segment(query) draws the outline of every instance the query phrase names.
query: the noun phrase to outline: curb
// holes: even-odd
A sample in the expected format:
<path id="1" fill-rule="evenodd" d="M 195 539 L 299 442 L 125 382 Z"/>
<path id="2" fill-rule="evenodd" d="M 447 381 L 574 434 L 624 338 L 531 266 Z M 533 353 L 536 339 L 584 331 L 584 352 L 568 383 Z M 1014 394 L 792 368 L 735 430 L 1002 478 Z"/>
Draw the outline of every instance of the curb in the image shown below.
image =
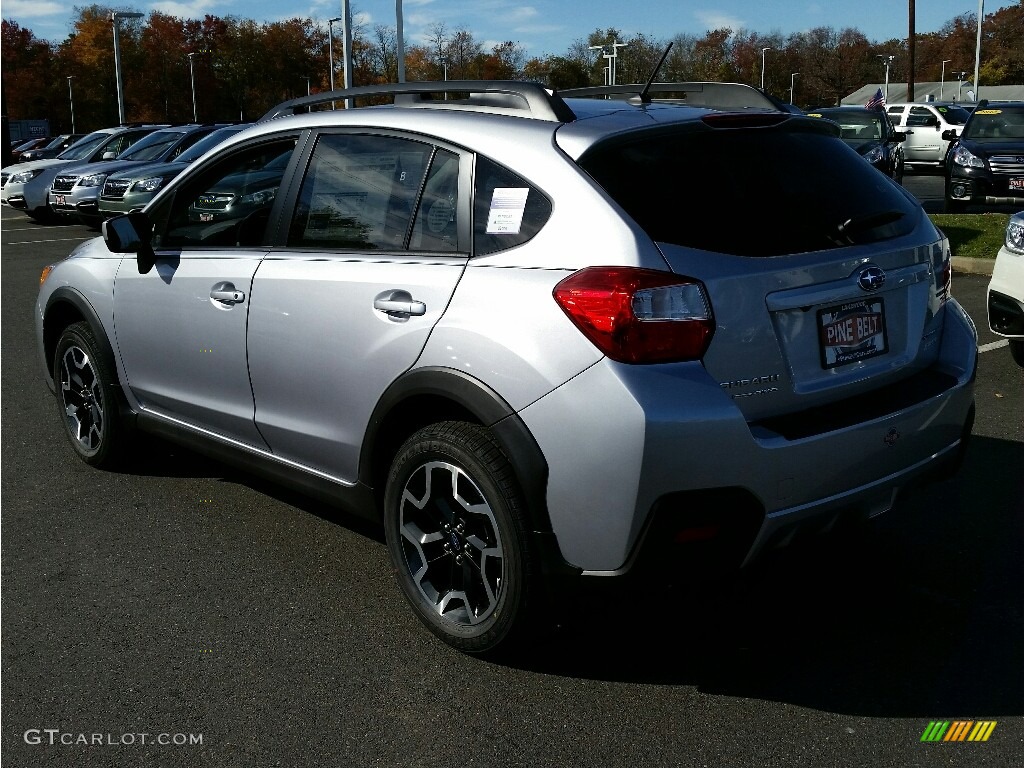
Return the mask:
<path id="1" fill-rule="evenodd" d="M 961 273 L 992 276 L 995 260 L 993 259 L 987 259 L 953 256 L 951 260 L 954 273 Z"/>

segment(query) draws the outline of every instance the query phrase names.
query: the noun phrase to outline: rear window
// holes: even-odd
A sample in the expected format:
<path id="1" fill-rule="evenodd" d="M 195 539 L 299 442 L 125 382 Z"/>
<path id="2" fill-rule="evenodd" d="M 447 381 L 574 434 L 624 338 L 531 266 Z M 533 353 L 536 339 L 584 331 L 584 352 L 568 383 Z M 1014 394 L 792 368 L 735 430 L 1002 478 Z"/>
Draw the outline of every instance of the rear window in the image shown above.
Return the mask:
<path id="1" fill-rule="evenodd" d="M 641 136 L 635 141 L 594 148 L 579 163 L 655 241 L 748 257 L 765 257 L 822 250 L 898 237 L 910 232 L 916 224 L 919 209 L 894 184 L 836 137 L 816 133 L 773 128 L 701 130 Z"/>

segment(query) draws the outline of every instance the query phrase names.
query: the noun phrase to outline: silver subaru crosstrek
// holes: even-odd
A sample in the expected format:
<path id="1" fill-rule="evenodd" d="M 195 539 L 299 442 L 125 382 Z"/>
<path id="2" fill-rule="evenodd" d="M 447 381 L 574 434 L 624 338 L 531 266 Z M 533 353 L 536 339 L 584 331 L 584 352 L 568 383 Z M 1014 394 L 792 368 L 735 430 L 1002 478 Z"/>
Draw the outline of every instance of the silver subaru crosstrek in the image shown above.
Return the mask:
<path id="1" fill-rule="evenodd" d="M 90 465 L 114 466 L 137 429 L 174 440 L 318 495 L 382 523 L 399 584 L 419 619 L 446 643 L 473 654 L 511 646 L 566 605 L 556 597 L 590 579 L 741 567 L 768 549 L 889 510 L 906 489 L 955 468 L 971 432 L 976 361 L 976 328 L 950 293 L 950 245 L 911 196 L 842 143 L 834 124 L 780 110 L 755 89 L 740 85 L 680 84 L 670 93 L 637 86 L 557 95 L 529 82 L 461 82 L 374 86 L 292 100 L 193 163 L 142 210 L 106 221 L 102 234 L 44 272 L 36 310 L 39 356 L 72 447 Z M 316 112 L 325 102 L 385 96 L 394 104 Z"/>

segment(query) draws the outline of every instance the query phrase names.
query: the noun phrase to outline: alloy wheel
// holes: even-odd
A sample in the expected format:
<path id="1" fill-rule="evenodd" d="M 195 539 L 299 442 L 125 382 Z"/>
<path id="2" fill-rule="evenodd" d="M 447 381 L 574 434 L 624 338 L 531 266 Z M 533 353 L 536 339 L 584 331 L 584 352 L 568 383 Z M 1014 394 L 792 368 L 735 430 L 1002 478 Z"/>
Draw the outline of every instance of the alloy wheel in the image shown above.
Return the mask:
<path id="1" fill-rule="evenodd" d="M 430 461 L 413 470 L 403 489 L 400 503 L 399 526 L 402 547 L 408 571 L 418 592 L 441 618 L 466 626 L 476 625 L 488 618 L 497 605 L 503 585 L 505 564 L 502 542 L 493 510 L 472 478 L 458 465 L 441 461 Z"/>
<path id="2" fill-rule="evenodd" d="M 60 390 L 69 432 L 84 452 L 95 452 L 102 443 L 104 424 L 104 414 L 100 380 L 95 371 L 92 360 L 86 351 L 77 346 L 70 346 L 65 351 L 60 362 Z"/>

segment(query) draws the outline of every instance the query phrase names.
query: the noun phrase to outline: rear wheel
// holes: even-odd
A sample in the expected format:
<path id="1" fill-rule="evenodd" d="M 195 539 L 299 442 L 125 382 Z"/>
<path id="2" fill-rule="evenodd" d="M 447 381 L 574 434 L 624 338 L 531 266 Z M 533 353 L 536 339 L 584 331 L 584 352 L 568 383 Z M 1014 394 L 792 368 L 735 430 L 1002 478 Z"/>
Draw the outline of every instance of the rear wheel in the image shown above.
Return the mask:
<path id="1" fill-rule="evenodd" d="M 438 637 L 463 652 L 483 653 L 514 645 L 509 641 L 523 630 L 527 622 L 528 590 L 531 574 L 522 495 L 509 462 L 487 429 L 474 424 L 445 421 L 419 430 L 402 446 L 392 466 L 385 497 L 385 523 L 388 546 L 399 584 L 419 619 Z"/>
<path id="2" fill-rule="evenodd" d="M 125 437 L 112 387 L 117 383 L 116 375 L 105 358 L 90 326 L 83 321 L 67 326 L 61 335 L 56 348 L 54 363 L 54 372 L 60 416 L 71 445 L 82 460 L 91 465 L 99 467 L 111 467 L 120 457 Z"/>

